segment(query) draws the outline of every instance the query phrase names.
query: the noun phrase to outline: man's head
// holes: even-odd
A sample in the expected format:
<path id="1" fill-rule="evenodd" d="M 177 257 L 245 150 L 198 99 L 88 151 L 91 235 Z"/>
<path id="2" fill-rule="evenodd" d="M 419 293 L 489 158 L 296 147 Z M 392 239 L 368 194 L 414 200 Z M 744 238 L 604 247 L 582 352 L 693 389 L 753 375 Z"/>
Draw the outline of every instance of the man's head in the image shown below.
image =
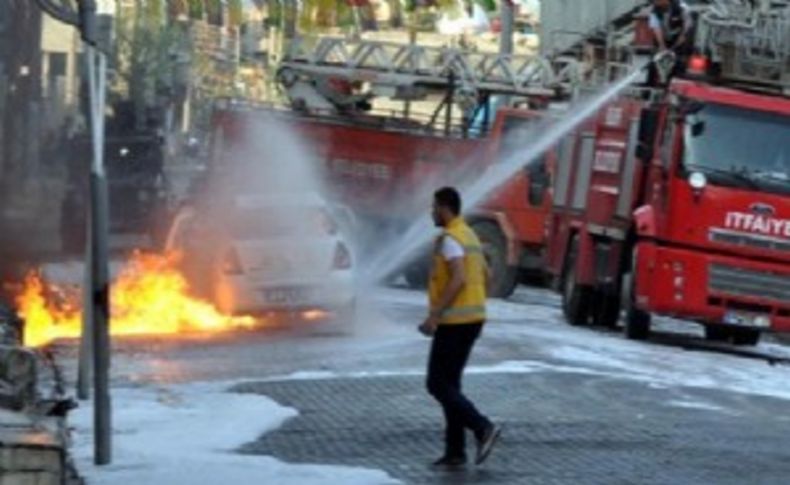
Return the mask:
<path id="1" fill-rule="evenodd" d="M 672 1 L 670 0 L 653 0 L 653 5 L 658 8 L 663 10 L 668 9 L 671 5 Z"/>
<path id="2" fill-rule="evenodd" d="M 435 224 L 439 227 L 444 227 L 452 220 L 460 215 L 462 206 L 461 202 L 461 198 L 457 190 L 451 187 L 445 187 L 438 190 L 434 193 L 434 198 L 432 210 L 432 216 Z"/>

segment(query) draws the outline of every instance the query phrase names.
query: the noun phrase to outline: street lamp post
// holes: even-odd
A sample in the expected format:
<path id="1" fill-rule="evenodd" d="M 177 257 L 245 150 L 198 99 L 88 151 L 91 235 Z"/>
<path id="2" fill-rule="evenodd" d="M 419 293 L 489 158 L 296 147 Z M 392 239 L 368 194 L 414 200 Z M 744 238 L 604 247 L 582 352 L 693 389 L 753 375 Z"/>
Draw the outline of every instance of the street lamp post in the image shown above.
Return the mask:
<path id="1" fill-rule="evenodd" d="M 100 48 L 96 0 L 77 0 L 77 10 L 73 8 L 68 0 L 37 0 L 40 8 L 62 22 L 75 26 L 79 29 L 84 43 L 90 90 L 90 110 L 93 157 L 90 176 L 89 248 L 85 253 L 90 255 L 86 271 L 89 290 L 84 293 L 89 297 L 82 306 L 89 310 L 90 343 L 87 347 L 92 347 L 94 387 L 94 460 L 97 465 L 105 465 L 111 463 L 111 407 L 109 389 L 110 348 L 109 327 L 110 314 L 109 309 L 108 228 L 109 211 L 107 184 L 104 166 L 104 114 L 106 102 L 106 78 L 107 58 Z"/>

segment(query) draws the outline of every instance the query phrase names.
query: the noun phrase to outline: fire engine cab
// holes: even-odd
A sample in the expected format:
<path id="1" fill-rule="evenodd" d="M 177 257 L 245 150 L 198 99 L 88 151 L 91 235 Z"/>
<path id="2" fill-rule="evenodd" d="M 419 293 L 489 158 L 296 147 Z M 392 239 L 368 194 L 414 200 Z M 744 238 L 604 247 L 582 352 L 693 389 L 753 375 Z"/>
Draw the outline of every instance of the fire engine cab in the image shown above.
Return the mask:
<path id="1" fill-rule="evenodd" d="M 626 336 L 643 340 L 649 333 L 652 315 L 665 315 L 702 323 L 708 339 L 755 345 L 763 331 L 790 331 L 790 7 L 787 2 L 731 3 L 728 8 L 703 6 L 697 11 L 696 54 L 689 60 L 686 74 L 672 80 L 665 90 L 636 89 L 605 108 L 560 143 L 547 245 L 547 267 L 562 295 L 564 313 L 569 324 L 615 326 L 624 310 Z"/>

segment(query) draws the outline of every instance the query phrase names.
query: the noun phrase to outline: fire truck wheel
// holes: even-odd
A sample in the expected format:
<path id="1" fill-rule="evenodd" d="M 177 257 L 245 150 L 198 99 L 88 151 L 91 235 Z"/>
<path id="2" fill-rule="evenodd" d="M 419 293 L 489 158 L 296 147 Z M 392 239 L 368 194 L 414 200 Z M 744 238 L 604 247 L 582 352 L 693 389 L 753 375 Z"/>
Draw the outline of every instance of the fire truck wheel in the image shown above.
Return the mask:
<path id="1" fill-rule="evenodd" d="M 596 308 L 593 316 L 594 324 L 600 326 L 612 329 L 616 328 L 620 315 L 620 295 L 604 295 L 602 294 L 597 296 Z"/>
<path id="2" fill-rule="evenodd" d="M 589 321 L 593 308 L 593 290 L 587 286 L 579 285 L 576 280 L 576 264 L 578 252 L 578 238 L 573 239 L 565 264 L 563 279 L 562 306 L 567 322 L 571 325 L 577 326 L 586 325 Z"/>
<path id="3" fill-rule="evenodd" d="M 507 242 L 505 237 L 497 225 L 493 223 L 484 221 L 473 223 L 472 227 L 480 239 L 486 259 L 491 268 L 492 276 L 489 292 L 489 296 L 495 298 L 507 298 L 513 294 L 518 281 L 518 268 L 508 265 L 507 258 Z"/>
<path id="4" fill-rule="evenodd" d="M 731 334 L 728 328 L 726 328 L 720 325 L 706 325 L 705 328 L 705 336 L 706 340 L 716 342 L 721 342 L 726 341 L 730 338 Z"/>
<path id="5" fill-rule="evenodd" d="M 755 346 L 759 342 L 760 336 L 760 332 L 756 330 L 748 329 L 734 329 L 733 336 L 733 343 L 736 345 Z"/>
<path id="6" fill-rule="evenodd" d="M 629 269 L 629 272 L 623 274 L 622 284 L 623 292 L 623 305 L 625 309 L 625 323 L 624 327 L 626 338 L 634 340 L 646 340 L 650 335 L 651 317 L 650 313 L 642 310 L 635 306 L 635 281 L 633 269 Z M 634 250 L 632 254 L 632 260 L 630 268 L 636 267 L 636 251 Z"/>
<path id="7" fill-rule="evenodd" d="M 649 337 L 651 320 L 650 314 L 632 306 L 626 312 L 625 329 L 626 338 L 634 340 L 645 340 Z"/>

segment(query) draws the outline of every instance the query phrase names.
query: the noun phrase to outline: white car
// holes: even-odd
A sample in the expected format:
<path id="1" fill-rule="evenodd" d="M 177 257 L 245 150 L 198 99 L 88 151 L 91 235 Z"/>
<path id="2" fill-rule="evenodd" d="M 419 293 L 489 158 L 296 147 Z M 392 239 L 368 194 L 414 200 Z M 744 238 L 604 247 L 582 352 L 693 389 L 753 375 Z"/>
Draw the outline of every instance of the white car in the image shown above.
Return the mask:
<path id="1" fill-rule="evenodd" d="M 352 217 L 347 209 L 332 206 L 315 194 L 272 196 L 236 196 L 231 205 L 220 211 L 208 210 L 200 214 L 196 208 L 183 208 L 176 217 L 167 238 L 166 249 L 182 251 L 185 273 L 191 285 L 198 293 L 212 300 L 221 311 L 234 314 L 274 311 L 295 311 L 324 310 L 332 312 L 338 319 L 353 318 L 355 304 L 354 257 L 341 229 L 348 218 Z"/>

